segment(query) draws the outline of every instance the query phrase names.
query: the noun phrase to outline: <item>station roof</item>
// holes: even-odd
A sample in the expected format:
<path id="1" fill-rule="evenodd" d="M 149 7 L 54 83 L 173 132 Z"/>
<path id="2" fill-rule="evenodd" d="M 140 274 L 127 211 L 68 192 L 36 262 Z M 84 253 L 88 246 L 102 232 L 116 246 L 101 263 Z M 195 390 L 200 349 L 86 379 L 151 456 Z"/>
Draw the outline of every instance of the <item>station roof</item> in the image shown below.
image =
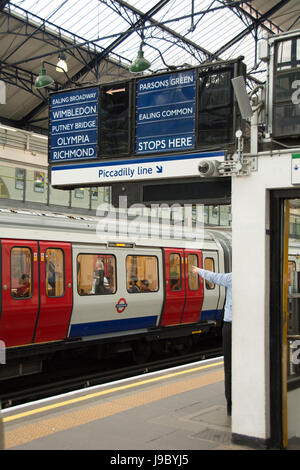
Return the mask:
<path id="1" fill-rule="evenodd" d="M 146 74 L 204 64 L 212 61 L 233 59 L 242 55 L 247 66 L 247 73 L 256 80 L 265 81 L 265 64 L 258 61 L 257 50 L 258 41 L 266 34 L 270 35 L 300 28 L 300 0 L 146 0 L 60 0 L 0 0 L 0 80 L 6 84 L 6 104 L 0 104 L 0 123 L 37 132 L 48 133 L 48 90 L 59 90 L 85 84 L 106 83 L 131 77 L 128 68 L 135 59 L 142 42 L 145 58 L 152 63 Z M 47 89 L 34 89 L 34 83 L 43 62 L 48 74 L 56 81 Z M 65 53 L 68 73 L 57 72 L 55 68 L 60 53 Z"/>

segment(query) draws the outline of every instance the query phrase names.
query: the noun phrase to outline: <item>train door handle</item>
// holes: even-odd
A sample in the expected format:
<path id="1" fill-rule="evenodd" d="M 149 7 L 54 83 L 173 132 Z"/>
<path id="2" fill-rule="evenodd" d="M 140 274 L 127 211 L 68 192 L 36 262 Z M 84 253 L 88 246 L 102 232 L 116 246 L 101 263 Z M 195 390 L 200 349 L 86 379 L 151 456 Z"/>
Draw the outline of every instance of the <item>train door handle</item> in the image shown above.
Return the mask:
<path id="1" fill-rule="evenodd" d="M 72 284 L 70 283 L 68 283 L 68 287 L 71 288 L 72 286 Z"/>
<path id="2" fill-rule="evenodd" d="M 5 283 L 3 286 L 3 290 L 7 290 L 7 285 Z"/>

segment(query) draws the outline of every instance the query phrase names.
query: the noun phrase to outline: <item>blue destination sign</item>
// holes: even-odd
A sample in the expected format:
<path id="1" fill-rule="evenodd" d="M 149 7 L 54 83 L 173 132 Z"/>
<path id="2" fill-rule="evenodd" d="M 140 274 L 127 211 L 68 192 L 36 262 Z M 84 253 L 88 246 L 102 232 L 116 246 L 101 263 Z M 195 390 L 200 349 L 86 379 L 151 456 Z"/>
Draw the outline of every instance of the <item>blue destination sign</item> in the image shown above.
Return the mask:
<path id="1" fill-rule="evenodd" d="M 186 71 L 141 79 L 137 83 L 137 105 L 136 128 L 136 153 L 140 154 L 191 149 L 194 149 L 195 120 L 195 79 L 196 81 L 195 69 Z"/>
<path id="2" fill-rule="evenodd" d="M 49 139 L 50 143 L 49 154 L 49 161 L 54 163 L 79 160 L 92 159 L 96 158 L 98 153 L 98 88 L 94 87 L 64 92 L 51 95 L 50 102 L 50 134 Z"/>

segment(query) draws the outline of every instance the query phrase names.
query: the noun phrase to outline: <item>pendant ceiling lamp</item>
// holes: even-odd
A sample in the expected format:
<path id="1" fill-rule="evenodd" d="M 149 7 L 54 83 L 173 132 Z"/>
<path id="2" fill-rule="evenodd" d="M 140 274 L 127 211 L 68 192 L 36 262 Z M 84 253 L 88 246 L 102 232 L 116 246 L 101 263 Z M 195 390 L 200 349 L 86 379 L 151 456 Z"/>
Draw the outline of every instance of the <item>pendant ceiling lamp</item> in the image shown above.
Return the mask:
<path id="1" fill-rule="evenodd" d="M 147 69 L 151 66 L 151 63 L 147 60 L 144 58 L 144 54 L 142 49 L 143 43 L 143 41 L 140 46 L 136 60 L 133 62 L 129 69 L 131 73 L 138 73 L 143 71 Z"/>
<path id="2" fill-rule="evenodd" d="M 59 55 L 59 59 L 56 66 L 56 71 L 63 73 L 64 71 L 67 72 L 68 72 L 68 64 L 67 66 L 66 58 L 65 54 L 61 53 Z"/>
<path id="3" fill-rule="evenodd" d="M 40 88 L 44 88 L 54 83 L 54 79 L 52 77 L 48 76 L 45 68 L 43 67 L 40 71 L 39 75 L 35 81 L 35 85 L 34 83 L 35 88 L 39 89 Z"/>

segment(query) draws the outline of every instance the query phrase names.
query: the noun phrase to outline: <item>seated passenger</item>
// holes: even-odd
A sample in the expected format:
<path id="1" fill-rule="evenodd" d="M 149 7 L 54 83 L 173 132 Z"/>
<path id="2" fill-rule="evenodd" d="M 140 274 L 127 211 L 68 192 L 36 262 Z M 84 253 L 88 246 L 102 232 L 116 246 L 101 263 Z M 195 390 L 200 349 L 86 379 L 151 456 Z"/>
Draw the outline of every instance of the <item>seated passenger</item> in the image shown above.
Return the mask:
<path id="1" fill-rule="evenodd" d="M 151 292 L 151 290 L 149 286 L 149 281 L 146 279 L 145 279 L 141 281 L 141 291 L 144 292 Z"/>
<path id="2" fill-rule="evenodd" d="M 177 291 L 181 290 L 181 279 L 178 277 L 176 278 L 171 279 L 171 284 L 170 282 L 171 290 L 173 291 Z"/>
<path id="3" fill-rule="evenodd" d="M 113 289 L 110 285 L 108 280 L 107 277 L 104 276 L 104 291 L 105 289 L 104 293 L 113 293 Z"/>
<path id="4" fill-rule="evenodd" d="M 132 278 L 129 282 L 129 286 L 128 291 L 130 293 L 140 293 L 140 289 L 137 284 L 137 280 L 136 278 Z"/>
<path id="5" fill-rule="evenodd" d="M 22 275 L 19 281 L 20 285 L 17 289 L 16 293 L 16 297 L 29 297 L 30 292 L 30 288 L 29 277 L 27 274 L 22 274 Z"/>

